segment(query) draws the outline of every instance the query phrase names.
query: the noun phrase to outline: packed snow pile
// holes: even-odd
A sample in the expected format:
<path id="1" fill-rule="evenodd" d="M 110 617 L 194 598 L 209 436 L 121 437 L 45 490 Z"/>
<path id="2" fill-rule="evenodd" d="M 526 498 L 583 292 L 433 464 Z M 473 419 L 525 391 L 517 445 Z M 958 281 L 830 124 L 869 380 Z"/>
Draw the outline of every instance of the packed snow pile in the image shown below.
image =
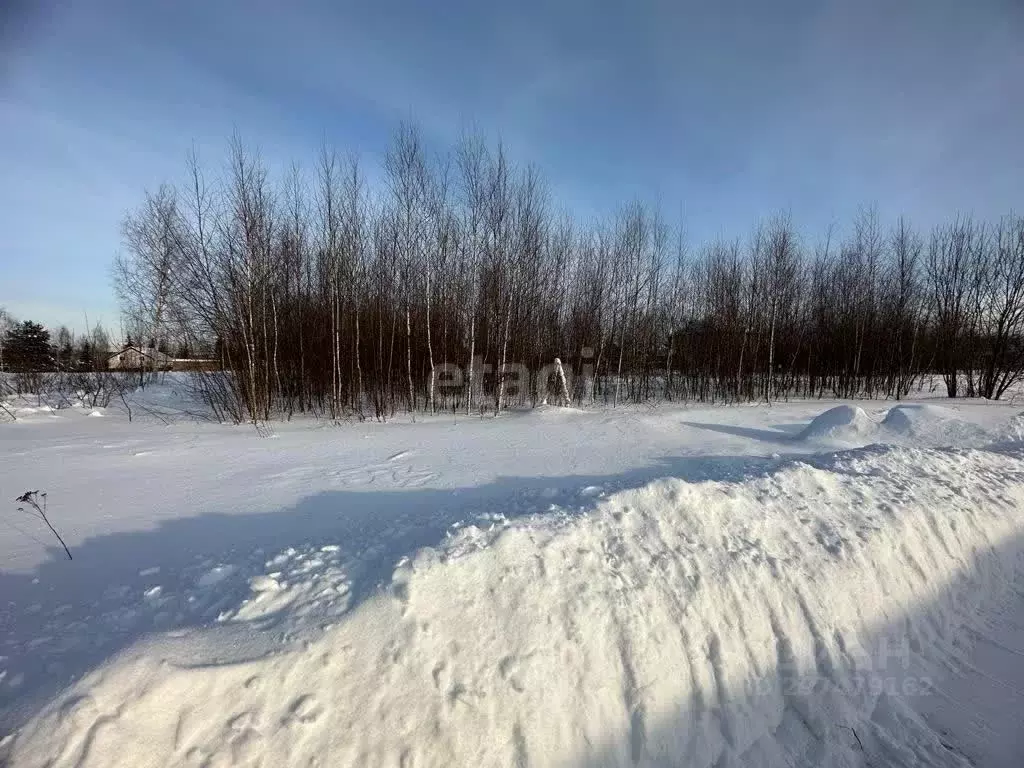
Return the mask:
<path id="1" fill-rule="evenodd" d="M 290 624 L 286 643 L 273 652 L 253 617 L 289 610 L 287 591 L 299 588 L 302 604 L 335 598 L 336 550 L 306 552 L 296 569 L 294 551 L 267 560 L 265 574 L 251 580 L 249 595 L 208 628 L 151 635 L 96 669 L 52 701 L 5 746 L 12 766 L 415 765 L 968 766 L 992 747 L 993 734 L 948 736 L 930 723 L 940 717 L 943 679 L 965 665 L 985 610 L 1017 595 L 1024 514 L 1024 461 L 1014 452 L 948 451 L 876 446 L 833 456 L 813 456 L 731 482 L 658 479 L 598 500 L 582 515 L 553 507 L 549 514 L 460 528 L 448 541 L 398 563 L 386 588 L 330 618 L 311 610 L 309 620 Z M 817 435 L 865 428 L 864 412 L 852 406 L 815 420 Z"/>
<path id="2" fill-rule="evenodd" d="M 1003 440 L 1013 442 L 1020 441 L 1024 441 L 1024 413 L 1020 413 L 1012 417 L 998 432 L 998 437 Z"/>
<path id="3" fill-rule="evenodd" d="M 847 404 L 836 406 L 816 416 L 798 436 L 799 440 L 830 444 L 840 447 L 860 447 L 874 442 L 905 445 L 924 445 L 932 447 L 980 447 L 993 441 L 998 435 L 964 419 L 954 409 L 930 404 L 911 403 L 897 405 L 873 416 L 860 407 Z"/>
<path id="4" fill-rule="evenodd" d="M 876 434 L 878 426 L 861 407 L 851 405 L 841 405 L 832 408 L 815 417 L 799 436 L 805 440 L 818 440 L 825 439 L 837 442 L 860 444 Z"/>
<path id="5" fill-rule="evenodd" d="M 978 426 L 963 419 L 953 409 L 929 404 L 903 404 L 890 409 L 882 423 L 882 427 L 893 435 L 910 437 L 934 445 L 943 445 L 974 446 L 981 445 L 990 440 L 992 436 Z"/>

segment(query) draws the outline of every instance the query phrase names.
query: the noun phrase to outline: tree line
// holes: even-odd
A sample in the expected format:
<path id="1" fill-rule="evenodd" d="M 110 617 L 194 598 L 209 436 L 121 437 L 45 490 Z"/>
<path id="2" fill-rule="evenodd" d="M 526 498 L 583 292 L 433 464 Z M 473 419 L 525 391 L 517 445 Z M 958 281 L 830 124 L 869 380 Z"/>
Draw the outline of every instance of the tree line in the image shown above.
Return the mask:
<path id="1" fill-rule="evenodd" d="M 834 228 L 811 240 L 784 213 L 757 223 L 747 236 L 694 245 L 655 208 L 634 200 L 605 219 L 583 223 L 560 209 L 536 166 L 514 164 L 502 146 L 468 134 L 448 154 L 430 154 L 415 126 L 401 125 L 383 159 L 383 184 L 371 189 L 359 160 L 324 147 L 312 169 L 293 168 L 274 180 L 259 153 L 232 138 L 223 173 L 211 179 L 191 153 L 182 184 L 162 186 L 126 216 L 114 274 L 126 328 L 140 338 L 169 340 L 216 356 L 223 371 L 195 374 L 198 386 L 219 416 L 254 422 L 303 412 L 328 417 L 386 418 L 398 411 L 493 411 L 540 402 L 553 387 L 550 364 L 558 357 L 570 382 L 565 393 L 574 402 L 614 404 L 652 400 L 730 402 L 800 397 L 906 397 L 927 373 L 940 375 L 950 396 L 999 398 L 1024 375 L 1024 220 L 1011 214 L 988 222 L 959 215 L 923 234 L 902 218 L 888 228 L 874 209 L 863 209 L 841 236 Z"/>
<path id="2" fill-rule="evenodd" d="M 62 408 L 77 404 L 106 407 L 116 397 L 138 384 L 136 378 L 110 373 L 108 369 L 108 359 L 111 353 L 109 336 L 100 324 L 87 333 L 78 337 L 64 325 L 54 335 L 42 324 L 29 320 L 18 321 L 0 307 L 0 421 L 16 418 L 10 400 L 26 395 L 36 395 L 41 406 L 45 396 L 48 405 Z"/>
<path id="3" fill-rule="evenodd" d="M 134 341 L 131 333 L 127 334 L 122 342 L 115 345 L 106 329 L 100 324 L 95 324 L 88 333 L 77 335 L 65 325 L 60 325 L 55 333 L 41 323 L 30 320 L 17 320 L 0 306 L 0 372 L 24 376 L 52 373 L 97 372 L 108 370 L 110 358 L 116 353 L 130 348 L 159 353 L 169 358 L 190 359 L 193 353 L 185 343 L 172 344 L 167 338 Z M 35 392 L 33 388 L 25 390 Z"/>
<path id="4" fill-rule="evenodd" d="M 93 371 L 105 369 L 110 350 L 109 334 L 98 324 L 87 334 L 77 336 L 65 326 L 60 326 L 54 336 L 43 324 L 29 320 L 17 320 L 0 307 L 0 372 L 22 375 L 40 374 L 54 372 Z"/>

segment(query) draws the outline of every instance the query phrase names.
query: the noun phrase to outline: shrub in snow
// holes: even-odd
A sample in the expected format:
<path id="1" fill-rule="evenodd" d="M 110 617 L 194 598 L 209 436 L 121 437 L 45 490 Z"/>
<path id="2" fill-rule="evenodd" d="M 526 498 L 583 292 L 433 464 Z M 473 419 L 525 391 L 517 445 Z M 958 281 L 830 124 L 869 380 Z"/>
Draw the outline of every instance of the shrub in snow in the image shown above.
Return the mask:
<path id="1" fill-rule="evenodd" d="M 18 511 L 37 517 L 43 521 L 62 545 L 69 559 L 73 559 L 71 554 L 65 542 L 49 520 L 47 516 L 46 502 L 47 496 L 46 492 L 41 492 L 34 490 L 32 491 L 27 491 L 21 496 L 16 499 L 16 503 L 23 505 L 18 507 Z M 40 504 L 40 498 L 43 502 Z"/>

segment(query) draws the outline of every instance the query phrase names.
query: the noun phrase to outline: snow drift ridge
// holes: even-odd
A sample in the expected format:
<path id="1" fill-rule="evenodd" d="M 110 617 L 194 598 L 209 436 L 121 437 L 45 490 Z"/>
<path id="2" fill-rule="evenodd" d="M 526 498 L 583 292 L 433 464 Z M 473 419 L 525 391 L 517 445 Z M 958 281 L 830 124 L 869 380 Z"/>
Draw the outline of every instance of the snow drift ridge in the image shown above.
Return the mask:
<path id="1" fill-rule="evenodd" d="M 964 643 L 974 604 L 997 598 L 1014 581 L 1014 552 L 1005 548 L 1024 524 L 1024 462 L 1007 454 L 874 447 L 839 455 L 817 466 L 796 461 L 767 476 L 735 483 L 662 480 L 609 497 L 590 515 L 555 525 L 540 518 L 514 523 L 492 534 L 468 528 L 444 548 L 427 549 L 398 567 L 389 588 L 292 652 L 241 663 L 217 664 L 217 633 L 206 636 L 207 658 L 195 658 L 196 639 L 155 638 L 99 669 L 51 704 L 16 738 L 11 765 L 220 765 L 261 761 L 267 765 L 723 765 L 967 765 L 915 712 L 915 696 L 926 694 L 928 675 Z M 893 627 L 909 649 L 902 656 L 886 651 Z"/>

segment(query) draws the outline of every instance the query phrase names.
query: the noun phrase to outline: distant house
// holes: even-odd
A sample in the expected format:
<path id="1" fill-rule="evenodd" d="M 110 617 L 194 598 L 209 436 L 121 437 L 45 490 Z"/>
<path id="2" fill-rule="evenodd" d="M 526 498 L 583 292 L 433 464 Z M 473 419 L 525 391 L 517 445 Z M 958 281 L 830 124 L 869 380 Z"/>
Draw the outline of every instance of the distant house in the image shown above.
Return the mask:
<path id="1" fill-rule="evenodd" d="M 172 359 L 166 354 L 153 347 L 141 348 L 131 344 L 110 354 L 107 359 L 107 369 L 112 370 L 137 371 L 142 370 L 162 371 L 171 370 L 172 366 Z"/>

